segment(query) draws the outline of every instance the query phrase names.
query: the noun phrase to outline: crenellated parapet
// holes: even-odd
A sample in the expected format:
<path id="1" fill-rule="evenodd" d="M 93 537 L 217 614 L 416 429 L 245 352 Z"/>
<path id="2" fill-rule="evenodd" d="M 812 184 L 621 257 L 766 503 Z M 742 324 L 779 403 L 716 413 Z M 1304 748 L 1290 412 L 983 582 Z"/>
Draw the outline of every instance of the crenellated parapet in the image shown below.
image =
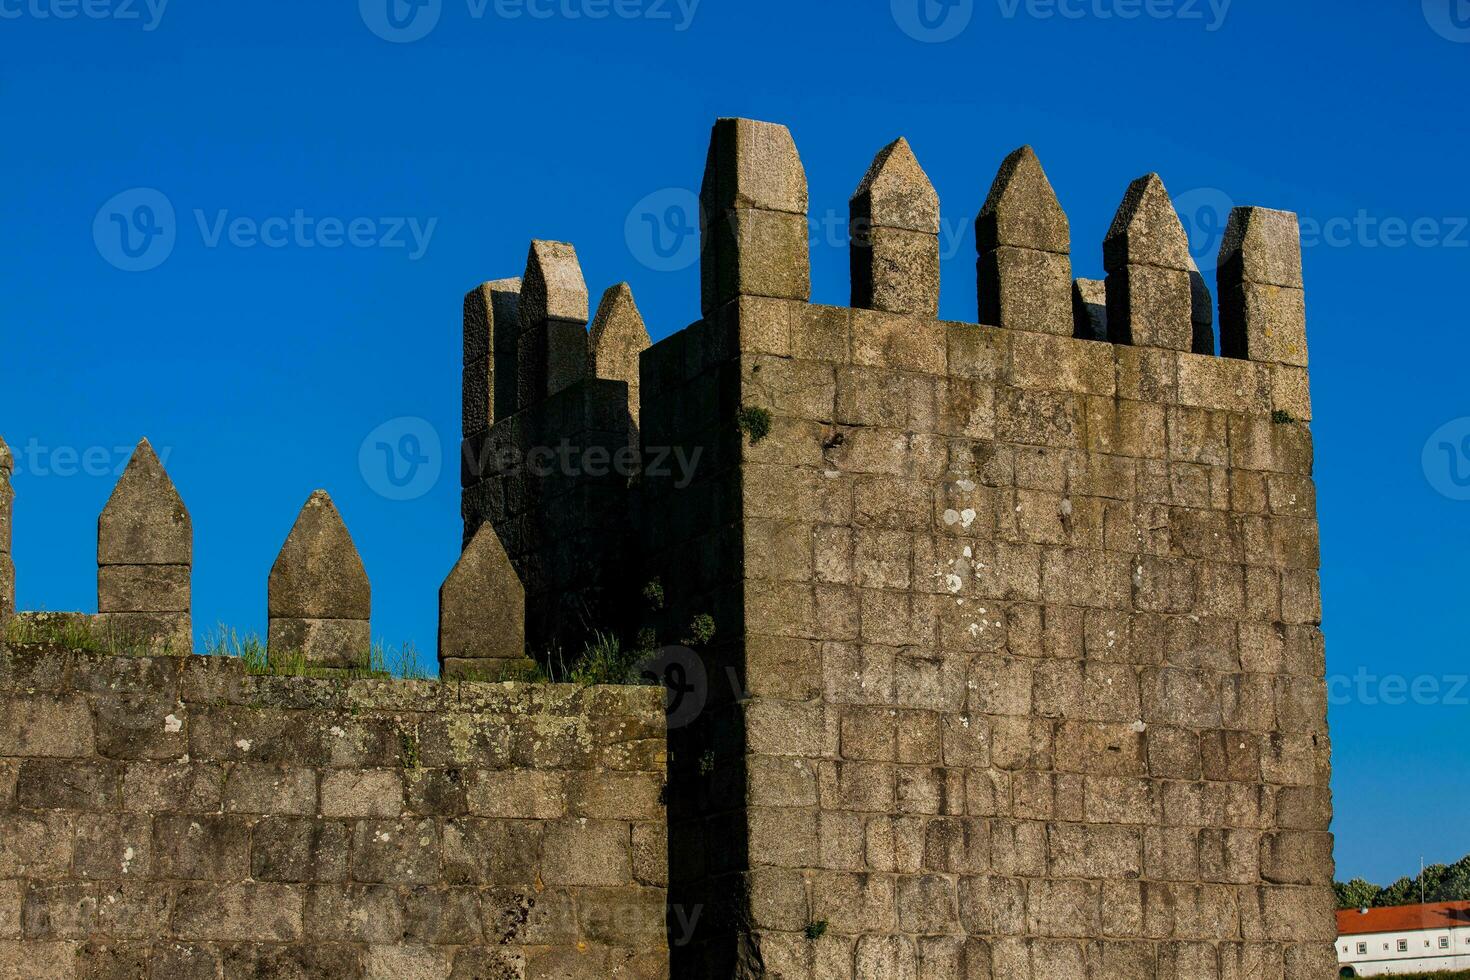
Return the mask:
<path id="1" fill-rule="evenodd" d="M 466 301 L 464 428 L 461 468 L 464 557 L 491 547 L 477 537 L 488 524 L 518 579 L 524 602 L 525 644 L 543 658 L 558 649 L 576 649 L 593 631 L 609 628 L 633 583 L 604 574 L 629 547 L 626 540 L 631 533 L 629 484 L 638 472 L 639 355 L 648 345 L 648 333 L 627 283 L 608 288 L 588 329 L 589 292 L 573 245 L 539 239 L 531 244 L 524 273 L 518 280 L 501 280 L 473 290 Z M 520 659 L 498 642 L 461 651 L 457 640 L 440 656 L 458 672 L 478 674 Z M 486 587 L 468 567 L 445 596 Z M 480 352 L 513 350 L 515 367 L 503 366 L 499 352 L 487 360 Z M 512 587 L 507 580 L 493 591 L 509 599 Z M 488 550 L 471 564 L 483 570 Z M 462 636 L 450 622 L 446 637 Z M 503 395 L 508 388 L 516 393 L 513 402 Z M 481 380 L 494 373 L 494 386 Z"/>

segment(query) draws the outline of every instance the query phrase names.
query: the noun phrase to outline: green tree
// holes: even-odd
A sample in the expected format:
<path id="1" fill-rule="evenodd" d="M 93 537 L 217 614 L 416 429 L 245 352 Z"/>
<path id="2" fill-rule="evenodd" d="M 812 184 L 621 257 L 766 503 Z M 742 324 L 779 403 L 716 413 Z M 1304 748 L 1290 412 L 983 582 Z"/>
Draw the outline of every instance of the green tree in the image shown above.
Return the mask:
<path id="1" fill-rule="evenodd" d="M 1470 900 L 1470 855 L 1455 864 L 1443 868 L 1443 872 L 1432 886 L 1426 890 L 1426 899 L 1431 902 L 1463 901 Z"/>
<path id="2" fill-rule="evenodd" d="M 1355 909 L 1373 907 L 1376 901 L 1380 891 L 1379 887 L 1361 878 L 1355 878 L 1346 883 L 1338 882 L 1334 884 L 1339 909 Z"/>
<path id="3" fill-rule="evenodd" d="M 1414 879 L 1404 876 L 1380 891 L 1374 903 L 1374 907 L 1385 907 L 1409 905 L 1419 903 L 1420 897 L 1418 882 Z"/>

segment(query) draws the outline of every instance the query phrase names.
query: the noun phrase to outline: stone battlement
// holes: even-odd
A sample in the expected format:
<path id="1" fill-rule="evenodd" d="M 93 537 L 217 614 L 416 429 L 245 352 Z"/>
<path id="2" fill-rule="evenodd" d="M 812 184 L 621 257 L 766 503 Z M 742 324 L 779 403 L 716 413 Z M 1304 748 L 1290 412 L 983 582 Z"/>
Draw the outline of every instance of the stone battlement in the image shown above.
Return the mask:
<path id="1" fill-rule="evenodd" d="M 18 649 L 0 664 L 0 975 L 94 976 L 138 960 L 217 975 L 836 980 L 1323 980 L 1336 974 L 1330 767 L 1303 278 L 1294 215 L 1252 207 L 1231 213 L 1213 297 L 1157 174 L 1132 183 L 1102 244 L 1105 281 L 1072 278 L 1070 224 L 1033 150 L 1006 157 L 977 220 L 977 323 L 938 321 L 940 201 L 907 141 L 883 147 L 852 196 L 851 306 L 811 304 L 806 180 L 794 139 L 782 126 L 726 118 L 715 123 L 702 187 L 701 319 L 653 344 L 627 283 L 607 289 L 589 325 L 589 293 L 571 244 L 534 241 L 520 276 L 484 282 L 463 300 L 463 554 L 441 589 L 440 684 L 387 685 L 346 680 L 367 635 L 372 590 L 342 518 L 324 492 L 307 501 L 269 577 L 270 646 L 345 676 L 326 680 L 248 678 L 236 663 L 165 656 L 189 630 L 189 513 L 144 442 L 99 523 L 99 627 L 136 632 L 152 656 L 129 659 Z M 467 683 L 525 659 L 575 650 L 595 632 L 661 650 L 665 705 L 652 690 Z M 0 478 L 0 620 L 13 608 L 9 480 Z"/>
<path id="2" fill-rule="evenodd" d="M 702 711 L 670 728 L 671 900 L 721 912 L 673 952 L 675 977 L 1326 977 L 1334 973 L 1329 774 L 1303 284 L 1295 216 L 1253 207 L 1232 213 L 1218 267 L 1219 315 L 1160 177 L 1148 174 L 1128 187 L 1103 244 L 1105 281 L 1072 279 L 1070 225 L 1034 152 L 1024 147 L 1004 160 L 977 222 L 977 324 L 938 321 L 940 202 L 907 142 L 880 151 L 852 198 L 851 307 L 811 304 L 806 181 L 794 140 L 783 127 L 732 118 L 715 124 L 702 188 L 702 320 L 652 345 L 631 328 L 621 335 L 642 350 L 638 374 L 597 370 L 569 245 L 534 244 L 524 282 L 536 282 L 535 315 L 511 319 L 520 352 L 548 365 L 545 401 L 488 416 L 481 381 L 467 387 L 467 423 L 524 449 L 602 432 L 607 446 L 700 461 L 691 474 L 652 472 L 599 483 L 566 471 L 524 481 L 516 471 L 466 465 L 466 532 L 491 523 L 526 582 L 532 645 L 620 615 L 671 643 L 694 615 L 709 616 L 718 632 L 677 680 L 695 679 Z M 498 351 L 503 327 L 472 294 L 470 327 Z M 660 582 L 660 605 L 649 611 L 633 589 Z"/>

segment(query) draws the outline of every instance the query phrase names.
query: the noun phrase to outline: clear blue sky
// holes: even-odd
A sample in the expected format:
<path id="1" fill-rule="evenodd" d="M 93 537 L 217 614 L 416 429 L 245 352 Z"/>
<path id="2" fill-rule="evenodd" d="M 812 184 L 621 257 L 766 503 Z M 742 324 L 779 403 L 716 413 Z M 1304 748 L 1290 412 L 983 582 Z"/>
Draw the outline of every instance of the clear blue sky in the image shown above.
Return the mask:
<path id="1" fill-rule="evenodd" d="M 1470 787 L 1463 756 L 1470 689 L 1451 690 L 1469 669 L 1464 570 L 1470 515 L 1438 442 L 1461 446 L 1463 424 L 1434 438 L 1429 480 L 1420 458 L 1432 432 L 1470 414 L 1465 374 L 1470 243 L 1464 90 L 1470 59 L 1470 6 L 1464 1 L 1264 0 L 968 0 L 919 15 L 917 1 L 615 0 L 446 0 L 390 22 L 381 1 L 324 3 L 82 0 L 0 0 L 0 92 L 4 113 L 0 428 L 22 459 L 15 547 L 23 607 L 94 609 L 95 520 L 130 445 L 146 433 L 160 450 L 195 519 L 195 624 L 264 628 L 266 573 L 298 509 L 315 486 L 330 489 L 356 538 L 374 584 L 375 634 L 433 654 L 437 588 L 458 548 L 459 300 L 476 281 L 519 274 L 532 236 L 574 241 L 593 291 L 629 279 L 656 339 L 698 318 L 698 270 L 655 250 L 638 209 L 663 214 L 698 188 L 711 119 L 740 114 L 790 125 L 810 175 L 814 214 L 838 215 L 876 149 L 899 134 L 908 136 L 945 202 L 944 316 L 975 319 L 972 219 L 1004 154 L 1023 142 L 1035 145 L 1071 217 L 1077 274 L 1101 274 L 1100 239 L 1129 180 L 1157 169 L 1209 250 L 1230 201 L 1293 209 L 1327 228 L 1306 253 L 1330 673 L 1440 678 L 1442 695 L 1395 707 L 1393 687 L 1341 688 L 1334 708 L 1340 873 L 1385 879 L 1470 852 Z M 403 417 L 421 417 L 441 439 L 445 469 L 391 500 L 365 479 L 358 449 L 377 427 Z M 840 234 L 814 247 L 815 299 L 846 303 L 848 262 Z M 357 218 L 356 237 L 404 247 L 331 247 Z M 235 219 L 247 218 L 282 248 L 258 243 Z M 129 258 L 111 214 L 132 222 Z M 310 232 L 267 222 L 301 213 Z M 386 441 L 426 430 L 395 423 Z M 388 233 L 411 217 L 421 233 Z M 68 454 L 96 447 L 88 466 Z"/>

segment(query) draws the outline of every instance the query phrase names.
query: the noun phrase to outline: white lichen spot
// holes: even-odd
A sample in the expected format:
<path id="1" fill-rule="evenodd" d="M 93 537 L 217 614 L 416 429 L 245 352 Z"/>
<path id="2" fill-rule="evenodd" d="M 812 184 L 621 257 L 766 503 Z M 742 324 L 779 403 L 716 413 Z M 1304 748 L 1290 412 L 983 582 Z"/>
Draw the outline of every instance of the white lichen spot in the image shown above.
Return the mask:
<path id="1" fill-rule="evenodd" d="M 841 477 L 841 472 L 837 470 L 827 470 L 824 475 L 828 479 L 837 479 Z"/>
<path id="2" fill-rule="evenodd" d="M 1073 513 L 1073 506 L 1071 500 L 1067 498 L 1064 498 L 1061 503 L 1060 512 L 1065 517 L 1070 517 Z"/>
<path id="3" fill-rule="evenodd" d="M 335 737 L 341 738 L 346 736 L 346 732 L 339 726 L 333 726 L 329 731 Z"/>
<path id="4" fill-rule="evenodd" d="M 959 575 L 951 573 L 946 578 L 946 585 L 951 594 L 958 594 L 963 588 L 963 580 Z"/>
<path id="5" fill-rule="evenodd" d="M 1141 734 L 1145 732 L 1147 728 L 1146 722 L 1140 720 L 1133 723 L 1130 727 L 1133 732 Z"/>
<path id="6" fill-rule="evenodd" d="M 244 739 L 239 739 L 235 742 L 235 746 L 242 752 L 250 752 L 253 743 L 250 740 Z"/>
<path id="7" fill-rule="evenodd" d="M 958 523 L 961 519 L 959 512 L 953 509 L 948 509 L 944 512 L 943 519 L 946 525 L 953 526 Z"/>
<path id="8" fill-rule="evenodd" d="M 179 733 L 182 729 L 183 724 L 182 720 L 170 713 L 164 720 L 164 729 L 166 733 Z"/>
<path id="9" fill-rule="evenodd" d="M 136 853 L 134 848 L 130 846 L 124 850 L 121 872 L 125 875 L 130 873 L 132 863 L 136 857 Z"/>
<path id="10" fill-rule="evenodd" d="M 968 626 L 968 631 L 972 637 L 978 639 L 979 635 L 984 631 L 985 627 L 981 624 L 977 622 L 973 622 Z M 973 690 L 973 681 L 970 686 Z"/>
<path id="11" fill-rule="evenodd" d="M 375 839 L 380 843 L 386 843 L 392 840 L 392 835 L 386 831 L 381 831 L 381 830 L 375 833 Z"/>
<path id="12" fill-rule="evenodd" d="M 976 518 L 977 512 L 972 508 L 966 508 L 960 515 L 962 526 L 967 529 L 972 525 Z"/>
<path id="13" fill-rule="evenodd" d="M 957 482 L 956 486 L 962 491 L 967 493 L 976 490 L 976 485 L 974 482 L 967 479 L 962 479 Z"/>
<path id="14" fill-rule="evenodd" d="M 969 729 L 971 724 L 969 716 L 962 716 L 960 719 L 960 723 L 963 728 Z"/>

